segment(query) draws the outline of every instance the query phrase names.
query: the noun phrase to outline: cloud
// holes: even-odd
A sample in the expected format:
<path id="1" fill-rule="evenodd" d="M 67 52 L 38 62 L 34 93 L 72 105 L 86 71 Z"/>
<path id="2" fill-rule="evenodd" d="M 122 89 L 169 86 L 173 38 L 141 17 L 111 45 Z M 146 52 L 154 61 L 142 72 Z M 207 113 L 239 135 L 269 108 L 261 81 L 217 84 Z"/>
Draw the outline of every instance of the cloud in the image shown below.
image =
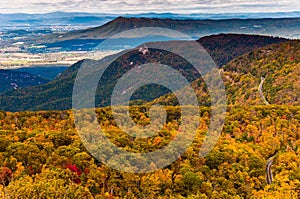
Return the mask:
<path id="1" fill-rule="evenodd" d="M 298 0 L 256 0 L 252 1 L 248 0 L 177 0 L 26 0 L 28 1 L 20 0 L 10 0 L 9 3 L 0 3 L 0 13 L 18 13 L 16 12 L 35 13 L 60 11 L 75 12 L 85 12 L 108 13 L 115 13 L 119 14 L 124 13 L 134 13 L 157 12 L 195 13 L 212 12 L 216 13 L 229 12 L 262 12 L 293 11 L 300 10 L 300 5 Z"/>

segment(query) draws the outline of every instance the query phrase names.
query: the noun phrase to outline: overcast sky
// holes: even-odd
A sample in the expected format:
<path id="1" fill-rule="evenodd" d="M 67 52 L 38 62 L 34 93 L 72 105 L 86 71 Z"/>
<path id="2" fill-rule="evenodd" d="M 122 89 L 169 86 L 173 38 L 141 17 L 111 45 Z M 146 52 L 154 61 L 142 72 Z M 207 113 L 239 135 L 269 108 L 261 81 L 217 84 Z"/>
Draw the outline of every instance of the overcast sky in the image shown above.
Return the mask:
<path id="1" fill-rule="evenodd" d="M 76 12 L 110 13 L 135 13 L 158 12 L 189 13 L 222 13 L 245 12 L 265 12 L 296 11 L 300 11 L 300 5 L 299 0 L 220 0 L 8 0 L 0 0 L 0 13 L 45 13 L 57 11 Z"/>

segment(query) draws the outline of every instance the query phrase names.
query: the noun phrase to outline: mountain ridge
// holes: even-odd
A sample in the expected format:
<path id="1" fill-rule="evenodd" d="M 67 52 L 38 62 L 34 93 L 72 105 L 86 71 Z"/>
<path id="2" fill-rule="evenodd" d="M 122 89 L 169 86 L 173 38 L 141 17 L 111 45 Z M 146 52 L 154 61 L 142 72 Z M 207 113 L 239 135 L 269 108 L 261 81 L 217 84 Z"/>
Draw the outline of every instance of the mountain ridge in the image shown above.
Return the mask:
<path id="1" fill-rule="evenodd" d="M 71 109 L 71 102 L 73 85 L 78 69 L 83 62 L 92 64 L 97 62 L 93 60 L 85 60 L 77 63 L 68 69 L 56 79 L 44 85 L 31 88 L 27 88 L 15 91 L 8 92 L 0 96 L 0 109 L 12 111 L 33 110 L 66 109 Z M 106 78 L 102 93 L 97 93 L 100 98 L 96 98 L 97 107 L 106 106 L 110 105 L 109 97 L 109 93 L 119 77 L 135 65 L 140 65 L 148 62 L 153 59 L 167 65 L 170 65 L 180 71 L 191 82 L 199 78 L 195 72 L 187 62 L 175 56 L 170 57 L 169 53 L 156 50 L 151 50 L 150 56 L 144 56 L 141 52 L 135 51 L 126 54 L 123 59 L 120 59 L 115 62 L 115 70 L 109 70 L 107 74 L 110 78 Z M 236 56 L 241 55 L 254 49 L 272 43 L 280 43 L 287 40 L 276 38 L 260 36 L 242 35 L 217 35 L 200 39 L 199 42 L 204 44 L 204 48 L 206 47 L 219 68 L 223 65 L 224 60 L 230 60 Z M 166 94 L 166 90 L 162 90 L 154 91 L 150 89 L 146 91 L 152 94 L 145 100 L 150 101 L 163 95 Z M 139 93 L 135 93 L 136 99 L 133 100 L 139 99 Z M 219 44 L 217 45 L 211 45 L 211 41 Z M 224 41 L 227 36 L 227 42 L 219 42 L 220 40 Z M 239 38 L 244 36 L 246 42 Z M 232 49 L 229 51 L 229 45 L 232 45 Z M 179 47 L 177 44 L 173 47 Z M 132 61 L 133 65 L 130 64 Z"/>
<path id="2" fill-rule="evenodd" d="M 30 39 L 24 40 L 29 43 L 43 44 L 44 42 L 51 43 L 76 39 L 106 39 L 118 33 L 136 28 L 147 27 L 157 27 L 170 29 L 181 32 L 193 38 L 199 38 L 210 35 L 223 33 L 226 34 L 230 33 L 243 34 L 251 34 L 289 38 L 291 39 L 296 38 L 300 38 L 300 18 L 294 18 L 262 19 L 234 19 L 212 20 L 207 20 L 187 19 L 183 20 L 179 19 L 170 19 L 148 18 L 133 18 L 120 17 L 108 22 L 101 26 L 90 28 L 83 30 L 77 30 L 66 33 L 56 33 L 49 35 L 38 37 L 34 40 Z"/>
<path id="3" fill-rule="evenodd" d="M 3 93 L 9 90 L 18 89 L 20 89 L 26 87 L 41 85 L 49 82 L 49 80 L 40 77 L 26 72 L 21 72 L 17 71 L 7 70 L 0 69 L 0 85 L 1 85 L 0 89 L 0 93 Z"/>

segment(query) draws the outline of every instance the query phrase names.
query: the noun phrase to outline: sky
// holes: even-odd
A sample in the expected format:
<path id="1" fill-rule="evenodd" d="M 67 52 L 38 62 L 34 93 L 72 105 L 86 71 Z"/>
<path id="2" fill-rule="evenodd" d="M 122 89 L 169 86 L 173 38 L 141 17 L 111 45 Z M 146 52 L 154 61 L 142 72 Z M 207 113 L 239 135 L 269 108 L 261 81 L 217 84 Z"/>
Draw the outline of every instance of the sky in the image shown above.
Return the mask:
<path id="1" fill-rule="evenodd" d="M 167 12 L 186 14 L 197 13 L 244 13 L 267 12 L 281 12 L 300 11 L 300 5 L 299 0 L 220 0 L 8 0 L 0 0 L 0 13 L 46 13 L 59 11 L 68 12 L 80 12 L 103 13 L 121 14 L 130 13 L 139 13 L 156 12 L 160 13 Z"/>

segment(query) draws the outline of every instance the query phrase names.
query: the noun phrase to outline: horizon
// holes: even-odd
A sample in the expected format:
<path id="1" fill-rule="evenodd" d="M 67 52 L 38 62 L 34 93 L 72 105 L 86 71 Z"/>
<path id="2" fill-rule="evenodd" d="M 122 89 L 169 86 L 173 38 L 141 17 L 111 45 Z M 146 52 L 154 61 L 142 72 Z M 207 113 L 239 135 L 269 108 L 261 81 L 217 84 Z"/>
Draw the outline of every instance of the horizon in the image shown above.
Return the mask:
<path id="1" fill-rule="evenodd" d="M 185 15 L 189 16 L 194 15 L 237 15 L 250 14 L 248 15 L 255 14 L 292 14 L 290 13 L 300 14 L 300 10 L 297 10 L 293 11 L 273 11 L 267 12 L 269 11 L 251 12 L 222 12 L 218 13 L 210 12 L 196 13 L 198 12 L 186 13 L 166 12 L 146 12 L 126 13 L 117 13 L 101 12 L 97 12 L 69 11 L 59 11 L 34 13 L 26 12 L 18 12 L 6 13 L 0 12 L 1 15 L 12 15 L 16 14 L 33 15 L 43 15 L 59 13 L 63 13 L 82 14 L 86 14 L 105 15 L 124 16 L 125 15 L 142 15 L 151 14 L 162 15 L 166 14 L 175 15 Z"/>
<path id="2" fill-rule="evenodd" d="M 88 1 L 84 0 L 69 1 L 65 0 L 29 0 L 25 2 L 21 0 L 11 0 L 9 4 L 0 4 L 0 13 L 5 14 L 21 13 L 28 14 L 43 14 L 57 12 L 73 12 L 96 13 L 125 14 L 132 14 L 153 13 L 151 12 L 162 13 L 189 14 L 193 13 L 198 14 L 215 14 L 238 13 L 259 13 L 296 12 L 300 12 L 300 5 L 297 0 L 277 0 L 273 1 L 267 0 L 263 0 L 250 2 L 246 0 L 235 1 L 231 0 L 212 0 L 208 1 L 190 0 L 186 0 L 183 6 L 181 1 L 177 0 L 169 1 L 151 0 L 153 1 L 129 0 L 117 0 L 109 1 L 105 0 L 101 1 L 92 0 Z"/>

